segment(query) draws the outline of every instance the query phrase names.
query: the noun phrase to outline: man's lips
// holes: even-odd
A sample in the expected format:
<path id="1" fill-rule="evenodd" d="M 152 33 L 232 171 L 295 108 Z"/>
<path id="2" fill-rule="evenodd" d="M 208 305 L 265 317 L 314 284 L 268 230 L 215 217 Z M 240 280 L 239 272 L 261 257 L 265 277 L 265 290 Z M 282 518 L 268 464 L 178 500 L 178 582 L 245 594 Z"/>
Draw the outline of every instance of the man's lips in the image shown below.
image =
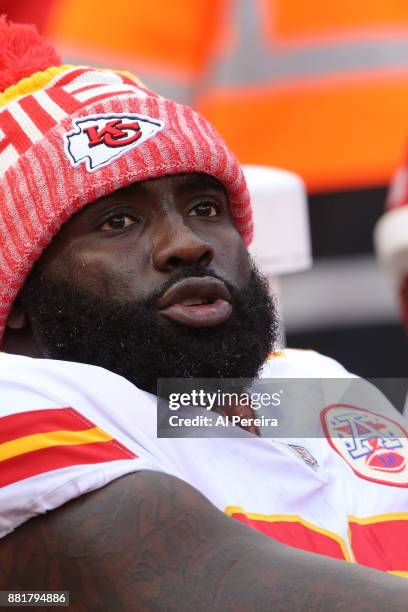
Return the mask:
<path id="1" fill-rule="evenodd" d="M 210 327 L 218 325 L 226 321 L 232 313 L 231 296 L 229 291 L 224 283 L 212 277 L 190 277 L 175 284 L 168 289 L 159 301 L 159 310 L 161 314 L 179 323 L 192 327 Z"/>

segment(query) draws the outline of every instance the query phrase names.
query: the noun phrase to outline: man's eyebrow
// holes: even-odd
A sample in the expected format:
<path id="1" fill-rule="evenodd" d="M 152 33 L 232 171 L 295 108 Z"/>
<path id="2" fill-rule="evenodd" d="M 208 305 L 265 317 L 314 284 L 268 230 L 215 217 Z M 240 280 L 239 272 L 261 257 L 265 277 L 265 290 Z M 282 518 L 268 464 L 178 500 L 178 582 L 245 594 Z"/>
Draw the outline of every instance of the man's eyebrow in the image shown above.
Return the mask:
<path id="1" fill-rule="evenodd" d="M 226 189 L 222 183 L 214 177 L 206 174 L 200 174 L 194 173 L 192 174 L 183 176 L 183 180 L 176 186 L 176 192 L 181 193 L 192 190 L 209 190 L 221 192 L 227 195 Z"/>
<path id="2" fill-rule="evenodd" d="M 175 187 L 176 194 L 181 195 L 187 192 L 194 191 L 203 191 L 207 190 L 216 191 L 223 194 L 228 197 L 227 191 L 223 184 L 213 176 L 202 173 L 191 173 L 193 174 L 178 175 L 181 179 Z M 102 201 L 104 206 L 110 206 L 116 197 L 120 197 L 120 194 L 137 195 L 141 197 L 149 193 L 148 188 L 144 183 L 149 181 L 142 181 L 133 183 L 109 194 L 88 204 L 83 210 L 90 212 L 98 211 Z M 81 210 L 77 215 L 81 215 Z"/>

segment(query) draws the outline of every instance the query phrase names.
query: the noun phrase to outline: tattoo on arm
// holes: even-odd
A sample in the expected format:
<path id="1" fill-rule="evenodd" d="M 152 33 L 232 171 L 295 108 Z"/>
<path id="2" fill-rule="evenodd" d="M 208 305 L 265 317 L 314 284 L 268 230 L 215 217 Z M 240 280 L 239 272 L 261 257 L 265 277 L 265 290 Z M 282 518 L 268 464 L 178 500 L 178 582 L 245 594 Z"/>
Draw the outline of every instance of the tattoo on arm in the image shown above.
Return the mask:
<path id="1" fill-rule="evenodd" d="M 84 496 L 44 516 L 33 519 L 0 541 L 0 590 L 70 590 L 72 610 L 188 611 L 276 611 L 353 610 L 358 597 L 360 612 L 387 609 L 404 612 L 408 609 L 408 584 L 402 579 L 285 546 L 224 515 L 198 492 L 187 484 L 167 475 L 147 471 L 119 479 L 101 490 Z"/>

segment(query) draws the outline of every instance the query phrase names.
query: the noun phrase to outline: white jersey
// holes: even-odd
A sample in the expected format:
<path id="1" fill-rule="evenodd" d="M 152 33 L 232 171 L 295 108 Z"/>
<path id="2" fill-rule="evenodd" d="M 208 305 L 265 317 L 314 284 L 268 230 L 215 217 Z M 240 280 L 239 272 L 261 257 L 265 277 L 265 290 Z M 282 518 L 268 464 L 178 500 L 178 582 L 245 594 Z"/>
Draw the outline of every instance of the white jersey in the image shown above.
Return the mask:
<path id="1" fill-rule="evenodd" d="M 4 536 L 31 517 L 58 507 L 71 499 L 101 487 L 120 476 L 142 470 L 155 470 L 173 475 L 187 482 L 200 491 L 220 510 L 286 544 L 349 561 L 354 561 L 408 577 L 408 445 L 404 419 L 395 411 L 391 419 L 384 409 L 384 399 L 378 391 L 372 389 L 368 406 L 319 399 L 307 413 L 308 420 L 316 424 L 316 437 L 264 438 L 240 430 L 240 438 L 157 438 L 156 425 L 157 412 L 156 397 L 140 390 L 123 378 L 97 367 L 80 364 L 0 354 L 0 537 Z M 338 363 L 311 351 L 285 351 L 274 355 L 265 365 L 262 376 L 272 378 L 345 378 L 350 376 Z M 364 427 L 379 434 L 362 439 L 354 437 L 353 429 Z M 281 414 L 282 419 L 302 417 L 300 407 L 297 414 Z"/>

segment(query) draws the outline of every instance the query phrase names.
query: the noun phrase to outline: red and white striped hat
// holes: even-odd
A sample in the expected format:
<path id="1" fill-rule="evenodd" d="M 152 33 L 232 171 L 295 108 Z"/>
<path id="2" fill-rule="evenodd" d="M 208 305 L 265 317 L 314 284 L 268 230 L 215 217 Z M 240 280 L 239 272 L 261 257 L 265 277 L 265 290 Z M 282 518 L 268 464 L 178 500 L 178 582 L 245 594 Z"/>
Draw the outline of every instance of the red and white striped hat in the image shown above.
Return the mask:
<path id="1" fill-rule="evenodd" d="M 387 196 L 385 212 L 376 224 L 374 235 L 374 244 L 377 256 L 382 266 L 389 277 L 399 297 L 401 317 L 408 331 L 408 157 L 397 170 L 392 180 Z"/>
<path id="2" fill-rule="evenodd" d="M 209 174 L 218 179 L 227 189 L 232 218 L 246 245 L 251 241 L 253 229 L 249 194 L 240 165 L 212 126 L 200 115 L 189 108 L 162 97 L 147 88 L 133 75 L 127 72 L 61 65 L 52 47 L 31 27 L 13 24 L 7 25 L 5 18 L 0 19 L 0 340 L 12 304 L 32 266 L 66 220 L 86 204 L 136 181 L 142 181 L 170 174 L 198 172 Z"/>

